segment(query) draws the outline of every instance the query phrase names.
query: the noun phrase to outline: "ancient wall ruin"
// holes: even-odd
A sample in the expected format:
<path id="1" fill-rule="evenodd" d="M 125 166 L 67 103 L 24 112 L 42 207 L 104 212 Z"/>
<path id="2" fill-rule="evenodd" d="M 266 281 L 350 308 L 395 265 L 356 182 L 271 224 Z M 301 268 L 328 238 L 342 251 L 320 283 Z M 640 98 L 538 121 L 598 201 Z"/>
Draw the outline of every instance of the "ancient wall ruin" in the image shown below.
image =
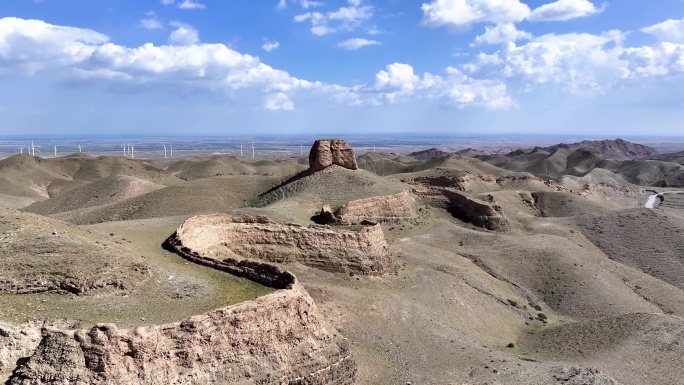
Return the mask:
<path id="1" fill-rule="evenodd" d="M 511 226 L 510 222 L 505 216 L 502 208 L 495 204 L 491 204 L 473 199 L 453 189 L 433 187 L 422 187 L 412 190 L 415 194 L 430 202 L 432 205 L 444 207 L 456 217 L 461 220 L 486 229 L 502 232 L 510 231 Z"/>
<path id="2" fill-rule="evenodd" d="M 332 272 L 354 272 L 364 274 L 381 274 L 389 270 L 394 264 L 380 225 L 364 226 L 349 230 L 338 229 L 334 230 L 327 226 L 314 226 L 306 227 L 294 224 L 278 224 L 265 217 L 233 217 L 222 214 L 197 216 L 189 219 L 176 232 L 178 239 L 183 245 L 207 258 L 219 260 L 230 258 L 241 260 L 246 258 L 278 263 L 298 262 L 313 267 Z"/>
<path id="3" fill-rule="evenodd" d="M 412 194 L 408 190 L 400 193 L 386 196 L 382 196 L 356 200 L 350 202 L 342 206 L 335 212 L 335 216 L 340 223 L 358 224 L 364 221 L 369 221 L 381 223 L 386 222 L 409 222 L 413 221 L 417 218 L 416 203 Z"/>
<path id="4" fill-rule="evenodd" d="M 165 248 L 175 251 L 188 260 L 250 279 L 280 290 L 253 300 L 221 308 L 174 323 L 139 327 L 135 329 L 119 329 L 115 324 L 98 324 L 89 329 L 77 330 L 43 327 L 41 341 L 27 360 L 22 360 L 7 381 L 7 385 L 88 384 L 106 385 L 123 384 L 165 385 L 233 384 L 287 384 L 291 385 L 318 384 L 346 385 L 355 383 L 356 365 L 350 354 L 348 342 L 324 321 L 311 298 L 292 274 L 276 266 L 261 262 L 234 258 L 219 259 L 207 257 L 193 249 L 192 234 L 202 234 L 201 225 L 208 224 L 211 236 L 200 239 L 205 241 L 221 234 L 222 216 L 211 216 L 214 222 L 198 216 L 186 223 L 164 243 Z M 247 217 L 242 224 L 265 225 L 271 223 L 267 219 Z M 255 232 L 243 228 L 242 235 L 262 235 L 265 241 L 268 230 Z M 341 238 L 354 238 L 343 234 Z M 367 244 L 370 251 L 374 245 Z M 359 244 L 358 239 L 350 244 Z"/>
<path id="5" fill-rule="evenodd" d="M 87 330 L 70 330 L 44 329 L 42 340 L 28 361 L 15 370 L 7 385 L 78 384 L 142 384 L 149 385 L 226 383 L 237 384 L 354 384 L 356 369 L 347 341 L 326 324 L 318 312 L 313 301 L 303 288 L 296 281 L 290 289 L 280 290 L 251 301 L 218 309 L 174 323 L 141 327 L 134 329 L 119 329 L 113 324 L 99 324 Z"/>

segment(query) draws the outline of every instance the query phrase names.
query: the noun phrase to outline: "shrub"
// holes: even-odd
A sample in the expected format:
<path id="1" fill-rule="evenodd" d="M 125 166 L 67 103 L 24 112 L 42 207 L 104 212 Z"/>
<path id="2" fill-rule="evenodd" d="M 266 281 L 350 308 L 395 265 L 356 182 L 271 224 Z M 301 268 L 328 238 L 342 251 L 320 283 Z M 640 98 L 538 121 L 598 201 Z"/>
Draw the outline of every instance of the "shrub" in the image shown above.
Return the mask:
<path id="1" fill-rule="evenodd" d="M 514 343 L 509 343 L 507 346 L 507 348 L 513 348 L 515 347 Z"/>

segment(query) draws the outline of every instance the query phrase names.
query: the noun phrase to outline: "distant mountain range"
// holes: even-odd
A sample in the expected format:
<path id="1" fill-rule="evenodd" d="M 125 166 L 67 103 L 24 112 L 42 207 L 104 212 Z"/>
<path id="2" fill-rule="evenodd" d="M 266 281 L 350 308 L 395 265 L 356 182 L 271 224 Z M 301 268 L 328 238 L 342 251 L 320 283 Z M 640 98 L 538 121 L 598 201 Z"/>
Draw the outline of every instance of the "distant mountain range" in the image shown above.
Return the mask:
<path id="1" fill-rule="evenodd" d="M 576 143 L 566 144 L 562 143 L 543 148 L 545 150 L 552 153 L 561 148 L 568 149 L 572 151 L 582 148 L 594 151 L 607 158 L 649 158 L 658 155 L 658 151 L 653 148 L 621 139 L 610 140 L 590 141 L 587 140 Z"/>

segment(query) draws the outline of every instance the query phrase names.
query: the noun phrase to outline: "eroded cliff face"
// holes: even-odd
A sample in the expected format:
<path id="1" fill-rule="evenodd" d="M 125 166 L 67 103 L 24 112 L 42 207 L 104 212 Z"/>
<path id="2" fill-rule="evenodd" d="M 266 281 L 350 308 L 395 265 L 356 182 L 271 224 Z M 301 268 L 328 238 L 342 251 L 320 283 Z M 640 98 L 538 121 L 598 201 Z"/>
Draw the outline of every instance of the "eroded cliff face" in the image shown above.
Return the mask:
<path id="1" fill-rule="evenodd" d="M 226 258 L 242 259 L 248 258 L 277 263 L 299 262 L 309 266 L 332 272 L 354 272 L 364 274 L 381 274 L 392 268 L 394 259 L 390 254 L 380 225 L 366 226 L 351 230 L 334 230 L 326 226 L 315 226 L 305 227 L 294 224 L 278 224 L 265 217 L 233 217 L 222 214 L 198 216 L 188 219 L 176 232 L 178 238 L 184 246 L 197 252 L 205 257 L 220 260 Z"/>
<path id="2" fill-rule="evenodd" d="M 416 203 L 412 193 L 405 191 L 401 193 L 385 196 L 374 197 L 352 201 L 339 208 L 335 213 L 338 222 L 345 224 L 358 224 L 364 221 L 381 222 L 408 222 L 413 221 L 417 218 Z"/>

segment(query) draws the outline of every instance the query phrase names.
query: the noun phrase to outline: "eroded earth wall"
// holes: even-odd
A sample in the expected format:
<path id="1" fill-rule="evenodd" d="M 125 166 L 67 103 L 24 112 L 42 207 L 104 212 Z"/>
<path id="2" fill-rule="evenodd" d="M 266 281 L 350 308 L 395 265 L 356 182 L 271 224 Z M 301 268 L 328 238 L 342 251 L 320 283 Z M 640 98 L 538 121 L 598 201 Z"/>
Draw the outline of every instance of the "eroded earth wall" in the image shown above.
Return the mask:
<path id="1" fill-rule="evenodd" d="M 350 354 L 348 342 L 324 321 L 311 298 L 292 274 L 272 265 L 258 261 L 208 258 L 184 244 L 178 234 L 190 235 L 180 229 L 165 242 L 166 248 L 177 252 L 186 259 L 257 281 L 280 290 L 247 302 L 221 308 L 174 323 L 145 326 L 134 329 L 119 329 L 115 324 L 98 324 L 89 329 L 77 330 L 43 326 L 37 345 L 35 341 L 25 346 L 31 353 L 13 343 L 8 351 L 0 350 L 2 361 L 8 363 L 18 356 L 27 357 L 18 360 L 6 385 L 83 385 L 90 384 L 105 385 L 124 384 L 169 385 L 230 384 L 346 385 L 355 383 L 356 365 Z M 2 328 L 0 337 L 12 337 L 10 329 Z M 203 221 L 190 222 L 201 226 Z"/>
<path id="2" fill-rule="evenodd" d="M 364 274 L 381 274 L 389 270 L 393 265 L 393 260 L 380 225 L 359 227 L 352 230 L 333 230 L 327 226 L 306 227 L 294 224 L 278 224 L 265 217 L 233 217 L 223 214 L 213 214 L 193 217 L 187 220 L 177 231 L 177 236 L 184 246 L 206 257 L 216 259 L 230 258 L 241 259 L 248 258 L 277 263 L 299 262 L 305 265 L 332 272 L 354 272 Z"/>
<path id="3" fill-rule="evenodd" d="M 363 222 L 365 220 L 376 222 L 392 222 L 413 221 L 417 218 L 416 205 L 415 200 L 410 192 L 405 191 L 400 193 L 386 196 L 374 197 L 352 201 L 339 208 L 335 214 L 340 222 L 355 224 Z"/>
<path id="4" fill-rule="evenodd" d="M 219 309 L 175 323 L 141 327 L 134 330 L 119 329 L 113 324 L 99 324 L 88 330 L 68 330 L 44 329 L 42 339 L 32 357 L 23 365 L 17 368 L 9 381 L 8 385 L 75 384 L 144 384 L 149 385 L 188 384 L 354 384 L 355 363 L 350 357 L 347 341 L 337 334 L 324 323 L 311 298 L 299 284 L 295 283 L 291 289 L 277 291 L 252 301 Z"/>

